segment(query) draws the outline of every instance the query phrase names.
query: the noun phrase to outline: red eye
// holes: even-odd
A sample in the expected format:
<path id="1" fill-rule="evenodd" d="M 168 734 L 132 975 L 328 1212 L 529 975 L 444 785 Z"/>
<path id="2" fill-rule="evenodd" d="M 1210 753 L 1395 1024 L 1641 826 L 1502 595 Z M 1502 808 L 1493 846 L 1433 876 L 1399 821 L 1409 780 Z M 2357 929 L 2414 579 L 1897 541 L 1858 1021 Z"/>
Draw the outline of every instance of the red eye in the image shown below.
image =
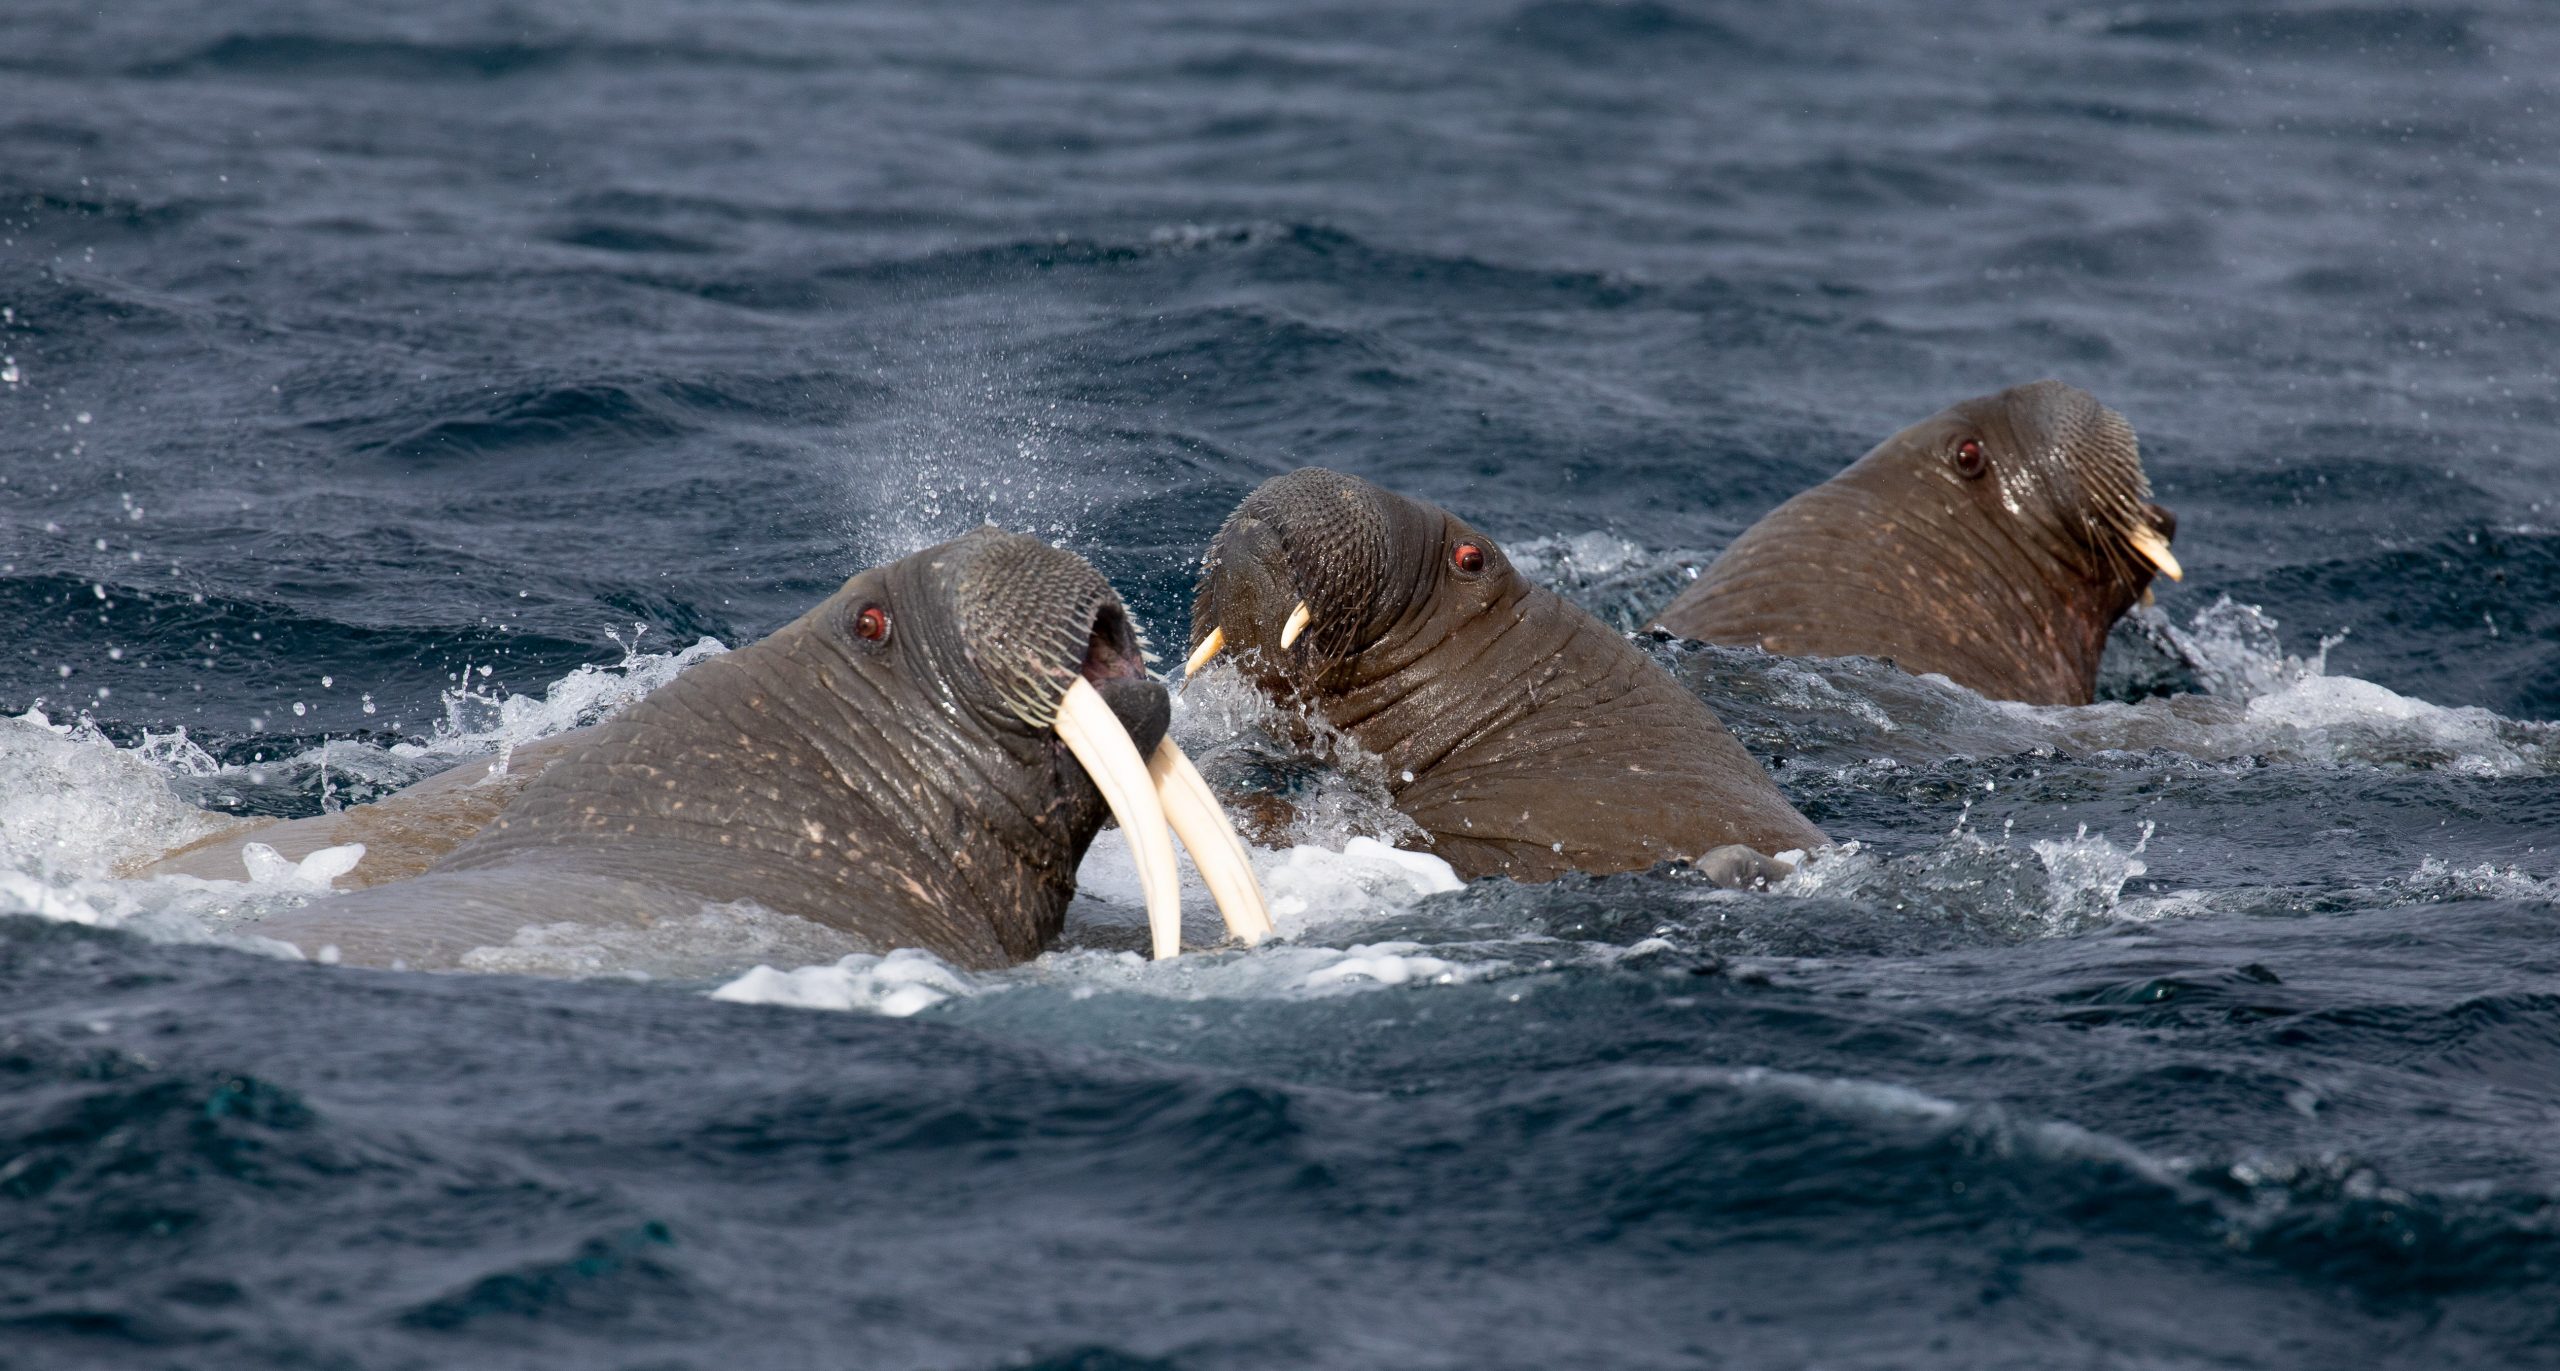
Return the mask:
<path id="1" fill-rule="evenodd" d="M 877 643 L 886 641 L 890 631 L 890 620 L 885 610 L 876 605 L 865 607 L 857 616 L 854 626 L 856 634 L 864 640 Z"/>
<path id="2" fill-rule="evenodd" d="M 1461 543 L 1452 548 L 1451 559 L 1453 566 L 1462 573 L 1473 574 L 1481 572 L 1485 563 L 1484 551 L 1474 543 Z"/>
<path id="3" fill-rule="evenodd" d="M 1975 438 L 1966 438 L 1958 443 L 1955 450 L 1955 463 L 1960 473 L 1969 478 L 1981 476 L 1986 466 L 1986 460 L 1982 444 Z"/>

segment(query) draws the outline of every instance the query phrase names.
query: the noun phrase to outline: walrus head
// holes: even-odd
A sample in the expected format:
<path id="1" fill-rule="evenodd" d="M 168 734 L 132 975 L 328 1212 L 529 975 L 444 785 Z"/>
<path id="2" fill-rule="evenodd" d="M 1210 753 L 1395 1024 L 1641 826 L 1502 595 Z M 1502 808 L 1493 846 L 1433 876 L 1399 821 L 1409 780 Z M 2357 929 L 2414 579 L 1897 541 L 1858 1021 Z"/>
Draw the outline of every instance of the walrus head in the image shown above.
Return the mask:
<path id="1" fill-rule="evenodd" d="M 2152 502 L 2134 431 L 2124 418 L 2081 389 L 2048 379 L 1960 403 L 1898 434 L 1842 476 L 1847 480 L 1863 466 L 1928 475 L 1973 504 L 1984 516 L 2007 515 L 1997 526 L 2009 537 L 2038 544 L 2050 559 L 2094 585 L 2123 586 L 2138 595 L 2156 573 L 2181 580 L 2183 571 L 2169 549 L 2175 516 Z"/>
<path id="2" fill-rule="evenodd" d="M 1394 672 L 1451 636 L 1461 624 L 1518 597 L 1527 588 L 1494 541 L 1443 508 L 1325 468 L 1305 468 L 1268 480 L 1231 513 L 1205 554 L 1194 607 L 1195 642 L 1186 675 L 1228 649 L 1257 685 L 1284 694 L 1337 693 Z"/>
<path id="3" fill-rule="evenodd" d="M 427 875 L 533 865 L 714 900 L 750 900 L 891 946 L 925 946 L 967 966 L 1030 958 L 1059 932 L 1079 861 L 1107 814 L 1118 819 L 1137 853 L 1159 956 L 1179 950 L 1172 835 L 1182 836 L 1236 932 L 1255 939 L 1270 928 L 1242 848 L 1200 779 L 1167 736 L 1168 698 L 1147 674 L 1134 622 L 1104 579 L 1078 556 L 990 527 L 853 577 L 834 595 L 762 641 L 699 665 L 599 729 L 592 742 L 552 766 L 482 832 Z"/>
<path id="4" fill-rule="evenodd" d="M 1989 697 L 2039 703 L 2088 703 L 2108 629 L 2161 576 L 2183 576 L 2170 547 L 2177 521 L 2151 498 L 2134 433 L 2128 422 L 2081 389 L 2048 379 L 1961 402 L 1892 436 L 1832 480 L 1790 499 L 1747 531 L 1655 621 L 1658 627 L 1695 639 L 1759 646 L 1786 655 L 1887 657 L 1916 672 L 1938 672 Z"/>
<path id="5" fill-rule="evenodd" d="M 1348 733 L 1385 763 L 1389 793 L 1459 873 L 1546 880 L 1567 870 L 1624 871 L 1675 859 L 1697 862 L 1734 843 L 1769 854 L 1824 845 L 1826 838 L 1794 810 L 1710 711 L 1621 635 L 1521 574 L 1494 540 L 1448 510 L 1341 473 L 1309 467 L 1267 480 L 1234 511 L 1209 546 L 1195 597 L 1189 675 L 1226 653 L 1253 686 Z"/>

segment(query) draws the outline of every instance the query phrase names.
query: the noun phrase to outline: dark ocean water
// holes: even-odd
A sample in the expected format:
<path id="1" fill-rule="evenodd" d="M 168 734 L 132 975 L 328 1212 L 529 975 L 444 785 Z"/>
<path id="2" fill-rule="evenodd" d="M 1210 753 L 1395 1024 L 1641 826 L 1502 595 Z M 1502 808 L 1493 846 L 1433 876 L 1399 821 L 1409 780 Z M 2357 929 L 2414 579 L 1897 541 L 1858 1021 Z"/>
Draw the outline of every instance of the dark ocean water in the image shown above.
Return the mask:
<path id="1" fill-rule="evenodd" d="M 1688 1367 L 2414 1367 L 2560 1364 L 2560 735 L 2560 233 L 2560 13 L 2545 5 L 1500 3 L 1466 6 L 180 3 L 11 2 L 0 49 L 0 712 L 0 777 L 0 913 L 0 991 L 0 1367 Z M 628 698 L 700 637 L 751 641 L 861 567 L 995 519 L 1091 556 L 1165 644 L 1181 642 L 1196 551 L 1254 483 L 1319 462 L 1449 503 L 1582 602 L 1630 627 L 1768 507 L 1946 402 L 2053 374 L 2131 418 L 2190 576 L 2116 646 L 2106 703 L 2078 711 L 1999 706 L 1882 668 L 1657 644 L 1819 823 L 1861 847 L 1754 897 L 1664 874 L 1427 895 L 1358 855 L 1264 854 L 1289 943 L 1151 968 L 1127 962 L 1125 871 L 1097 856 L 1067 953 L 991 978 L 901 962 L 800 974 L 854 1013 L 705 999 L 755 948 L 710 936 L 713 978 L 416 977 L 308 966 L 204 944 L 241 908 L 294 892 L 117 879 L 219 811 L 306 815 Z M 1207 687 L 1177 725 L 1213 770 L 1255 749 L 1239 703 Z M 634 948 L 515 950 L 519 969 L 631 971 L 685 958 Z M 1355 778 L 1334 785 L 1328 847 L 1378 823 Z"/>

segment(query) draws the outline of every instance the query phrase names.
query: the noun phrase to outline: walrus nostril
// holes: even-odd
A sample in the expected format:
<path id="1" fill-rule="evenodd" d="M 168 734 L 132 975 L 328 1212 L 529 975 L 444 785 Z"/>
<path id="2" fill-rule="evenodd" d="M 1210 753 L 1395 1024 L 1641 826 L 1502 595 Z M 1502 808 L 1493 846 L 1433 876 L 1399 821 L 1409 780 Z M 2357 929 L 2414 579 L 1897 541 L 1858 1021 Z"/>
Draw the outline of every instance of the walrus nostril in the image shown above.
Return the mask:
<path id="1" fill-rule="evenodd" d="M 1104 603 L 1096 612 L 1080 671 L 1081 675 L 1098 686 L 1108 681 L 1120 679 L 1147 680 L 1144 650 L 1124 609 L 1116 603 Z"/>

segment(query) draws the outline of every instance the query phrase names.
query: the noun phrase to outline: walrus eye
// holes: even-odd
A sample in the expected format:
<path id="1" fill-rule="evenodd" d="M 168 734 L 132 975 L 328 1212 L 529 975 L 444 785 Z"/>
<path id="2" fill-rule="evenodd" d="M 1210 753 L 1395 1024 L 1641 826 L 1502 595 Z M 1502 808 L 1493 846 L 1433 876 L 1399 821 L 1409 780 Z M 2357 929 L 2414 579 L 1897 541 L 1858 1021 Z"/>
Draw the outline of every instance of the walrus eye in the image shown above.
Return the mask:
<path id="1" fill-rule="evenodd" d="M 1955 464 L 1960 474 L 1968 478 L 1978 478 L 1985 471 L 1987 464 L 1982 445 L 1978 439 L 1968 437 L 1957 444 L 1955 451 Z"/>
<path id="2" fill-rule="evenodd" d="M 1463 574 L 1472 575 L 1482 572 L 1485 562 L 1483 550 L 1473 543 L 1462 543 L 1453 548 L 1451 556 L 1452 565 Z"/>
<path id="3" fill-rule="evenodd" d="M 853 625 L 856 635 L 867 641 L 875 643 L 885 642 L 890 633 L 890 619 L 885 610 L 876 604 L 861 609 Z"/>

